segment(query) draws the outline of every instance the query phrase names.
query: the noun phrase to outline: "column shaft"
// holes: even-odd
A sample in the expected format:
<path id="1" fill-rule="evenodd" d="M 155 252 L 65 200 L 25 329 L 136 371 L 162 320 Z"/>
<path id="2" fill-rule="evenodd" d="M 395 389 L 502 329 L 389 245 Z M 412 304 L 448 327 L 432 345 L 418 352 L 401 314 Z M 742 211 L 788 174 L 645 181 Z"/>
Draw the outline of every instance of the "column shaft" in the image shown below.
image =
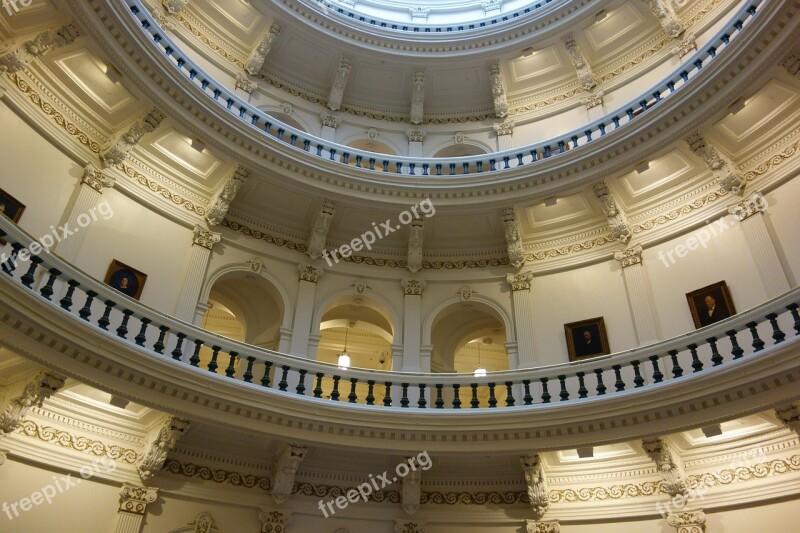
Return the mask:
<path id="1" fill-rule="evenodd" d="M 623 269 L 623 276 L 630 308 L 639 345 L 651 344 L 659 339 L 656 319 L 652 302 L 651 291 L 643 265 L 640 263 Z"/>
<path id="2" fill-rule="evenodd" d="M 186 321 L 194 321 L 198 303 L 199 296 L 202 289 L 211 253 L 210 249 L 194 244 L 191 248 L 191 252 L 186 271 L 186 275 L 175 314 L 176 318 Z"/>
<path id="3" fill-rule="evenodd" d="M 786 274 L 782 266 L 774 244 L 765 222 L 763 214 L 756 214 L 745 219 L 741 224 L 751 254 L 756 264 L 760 279 L 767 295 L 770 298 L 776 297 L 788 291 L 790 287 Z"/>

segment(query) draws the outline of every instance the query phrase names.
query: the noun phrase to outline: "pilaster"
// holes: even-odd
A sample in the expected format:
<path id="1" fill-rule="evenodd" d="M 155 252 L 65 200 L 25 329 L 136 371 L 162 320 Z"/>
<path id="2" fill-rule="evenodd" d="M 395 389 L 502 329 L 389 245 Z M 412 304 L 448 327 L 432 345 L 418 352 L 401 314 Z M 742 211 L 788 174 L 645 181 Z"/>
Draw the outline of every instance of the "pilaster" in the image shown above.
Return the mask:
<path id="1" fill-rule="evenodd" d="M 518 349 L 518 368 L 531 368 L 535 366 L 533 322 L 531 295 L 531 290 L 533 274 L 529 272 L 506 274 L 506 280 L 511 288 L 514 326 Z"/>
<path id="2" fill-rule="evenodd" d="M 644 269 L 642 256 L 643 250 L 641 245 L 636 245 L 615 253 L 613 258 L 620 263 L 630 309 L 639 345 L 644 345 L 656 342 L 659 338 L 658 328 L 653 297 L 646 270 Z"/>
<path id="3" fill-rule="evenodd" d="M 205 277 L 213 245 L 221 241 L 221 234 L 209 230 L 197 224 L 193 230 L 193 237 L 190 255 L 186 270 L 186 275 L 174 317 L 188 322 L 195 319 L 195 313 Z"/>
<path id="4" fill-rule="evenodd" d="M 147 507 L 157 499 L 158 488 L 152 487 L 137 486 L 125 483 L 120 492 L 120 500 L 117 518 L 117 524 L 115 529 L 115 533 L 141 533 L 143 522 L 147 511 Z"/>
<path id="5" fill-rule="evenodd" d="M 311 323 L 313 312 L 318 279 L 324 273 L 321 268 L 311 264 L 299 264 L 298 268 L 299 272 L 299 286 L 289 353 L 299 357 L 308 357 Z"/>
<path id="6" fill-rule="evenodd" d="M 424 280 L 404 277 L 401 281 L 404 291 L 403 347 L 403 365 L 400 371 L 417 372 L 422 371 L 421 364 L 421 308 L 422 292 L 426 285 Z"/>

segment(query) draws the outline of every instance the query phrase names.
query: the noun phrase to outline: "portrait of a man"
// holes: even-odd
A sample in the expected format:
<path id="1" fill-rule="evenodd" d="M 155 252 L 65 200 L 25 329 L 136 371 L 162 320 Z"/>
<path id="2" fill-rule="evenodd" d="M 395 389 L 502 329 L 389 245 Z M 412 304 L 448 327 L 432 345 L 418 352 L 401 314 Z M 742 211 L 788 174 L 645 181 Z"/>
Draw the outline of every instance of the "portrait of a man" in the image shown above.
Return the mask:
<path id="1" fill-rule="evenodd" d="M 695 326 L 698 328 L 710 325 L 730 317 L 736 313 L 731 296 L 725 281 L 721 281 L 687 294 L 687 299 Z"/>
<path id="2" fill-rule="evenodd" d="M 610 353 L 608 343 L 603 317 L 596 318 L 565 324 L 565 331 L 569 356 L 570 361 L 575 361 L 585 358 L 589 358 Z"/>
<path id="3" fill-rule="evenodd" d="M 108 285 L 128 296 L 138 300 L 140 298 L 147 275 L 114 259 L 110 265 L 104 282 Z"/>
<path id="4" fill-rule="evenodd" d="M 25 209 L 25 205 L 24 205 L 13 197 L 0 188 L 0 213 L 13 221 L 13 222 L 18 223 Z M 0 245 L 5 244 L 5 240 L 0 237 Z"/>

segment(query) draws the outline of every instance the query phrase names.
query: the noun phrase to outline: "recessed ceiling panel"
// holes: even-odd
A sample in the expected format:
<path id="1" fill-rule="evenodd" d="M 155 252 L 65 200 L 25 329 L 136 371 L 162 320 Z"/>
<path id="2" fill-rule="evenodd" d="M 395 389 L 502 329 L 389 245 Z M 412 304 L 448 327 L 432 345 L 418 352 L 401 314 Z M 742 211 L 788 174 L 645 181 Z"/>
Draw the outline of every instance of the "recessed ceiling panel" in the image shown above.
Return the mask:
<path id="1" fill-rule="evenodd" d="M 124 87 L 121 83 L 113 83 L 106 74 L 107 66 L 86 49 L 82 48 L 56 59 L 55 63 L 75 86 L 75 94 L 84 95 L 105 112 L 109 115 L 116 114 L 128 106 L 136 103 L 135 99 Z"/>
<path id="2" fill-rule="evenodd" d="M 672 184 L 677 183 L 693 174 L 695 169 L 690 161 L 680 152 L 675 150 L 649 162 L 649 168 L 640 172 L 635 170 L 623 176 L 617 181 L 624 191 L 627 203 L 641 200 L 664 189 Z"/>
<path id="3" fill-rule="evenodd" d="M 556 49 L 552 46 L 540 50 L 536 50 L 528 57 L 521 57 L 510 61 L 509 66 L 511 73 L 511 82 L 515 84 L 529 79 L 552 74 L 555 71 L 566 67 Z"/>
<path id="4" fill-rule="evenodd" d="M 743 108 L 734 114 L 729 114 L 716 124 L 717 128 L 731 140 L 736 143 L 747 142 L 749 137 L 759 132 L 769 131 L 778 122 L 786 118 L 788 112 L 796 112 L 799 98 L 797 90 L 781 81 L 772 79 L 751 97 L 745 100 Z"/>
<path id="5" fill-rule="evenodd" d="M 526 225 L 523 229 L 526 233 L 539 226 L 553 224 L 570 224 L 593 217 L 597 214 L 582 191 L 568 196 L 557 198 L 555 205 L 546 205 L 542 202 L 523 208 L 524 215 L 522 218 Z"/>
<path id="6" fill-rule="evenodd" d="M 432 217 L 426 226 L 431 225 L 433 229 L 430 236 L 437 241 L 449 241 L 462 244 L 484 240 L 491 242 L 497 237 L 502 235 L 502 231 L 499 226 L 499 216 L 488 214 L 466 215 L 462 216 Z"/>
<path id="7" fill-rule="evenodd" d="M 190 139 L 174 130 L 169 130 L 151 142 L 152 146 L 158 153 L 164 156 L 163 161 L 172 167 L 176 166 L 192 178 L 204 180 L 208 180 L 214 171 L 220 167 L 221 161 L 209 153 L 206 148 L 202 153 L 192 147 Z"/>
<path id="8" fill-rule="evenodd" d="M 638 40 L 642 35 L 642 28 L 646 26 L 644 16 L 637 8 L 633 6 L 633 2 L 625 2 L 617 7 L 609 10 L 606 18 L 587 27 L 582 33 L 589 48 L 582 51 L 590 58 L 605 55 L 605 48 L 614 47 L 619 47 L 622 41 L 629 40 Z"/>

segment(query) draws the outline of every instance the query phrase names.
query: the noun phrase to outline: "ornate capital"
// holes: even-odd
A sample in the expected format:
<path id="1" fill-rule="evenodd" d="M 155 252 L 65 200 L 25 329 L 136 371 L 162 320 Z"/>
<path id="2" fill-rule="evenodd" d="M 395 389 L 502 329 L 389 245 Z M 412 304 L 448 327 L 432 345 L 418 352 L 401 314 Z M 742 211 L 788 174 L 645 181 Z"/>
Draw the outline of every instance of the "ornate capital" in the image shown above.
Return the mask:
<path id="1" fill-rule="evenodd" d="M 481 6 L 484 10 L 485 15 L 490 15 L 497 12 L 501 9 L 502 0 L 485 0 L 481 2 Z"/>
<path id="2" fill-rule="evenodd" d="M 145 449 L 137 465 L 137 469 L 141 478 L 145 482 L 156 475 L 163 467 L 165 463 L 169 452 L 173 450 L 178 441 L 189 427 L 189 422 L 172 416 L 167 416 L 155 429 L 151 434 L 148 440 L 150 445 Z"/>
<path id="3" fill-rule="evenodd" d="M 235 85 L 235 89 L 240 89 L 249 95 L 256 89 L 257 83 L 251 79 L 247 74 L 243 72 L 239 72 L 236 76 Z"/>
<path id="4" fill-rule="evenodd" d="M 419 6 L 413 6 L 408 9 L 413 19 L 418 19 L 427 20 L 428 16 L 430 12 L 430 8 Z"/>
<path id="5" fill-rule="evenodd" d="M 259 518 L 262 522 L 261 533 L 286 533 L 286 526 L 292 521 L 292 514 L 289 512 L 283 512 L 262 508 L 262 512 L 259 514 Z"/>
<path id="6" fill-rule="evenodd" d="M 775 409 L 775 413 L 778 419 L 789 429 L 794 431 L 800 436 L 800 403 L 777 408 Z"/>
<path id="7" fill-rule="evenodd" d="M 405 295 L 414 295 L 421 296 L 422 292 L 426 285 L 426 281 L 418 279 L 410 278 L 403 278 L 401 281 L 402 287 L 403 285 Z"/>
<path id="8" fill-rule="evenodd" d="M 512 291 L 530 290 L 533 276 L 532 272 L 521 272 L 519 273 L 510 273 L 506 275 L 506 280 L 511 286 Z"/>
<path id="9" fill-rule="evenodd" d="M 593 185 L 593 190 L 607 218 L 613 236 L 622 243 L 627 243 L 630 239 L 632 235 L 632 231 L 628 223 L 626 215 L 619 207 L 615 198 L 610 192 L 605 180 L 601 180 Z"/>
<path id="10" fill-rule="evenodd" d="M 497 136 L 512 135 L 516 123 L 512 120 L 511 120 L 500 123 L 493 124 L 493 128 Z"/>
<path id="11" fill-rule="evenodd" d="M 642 264 L 642 257 L 643 249 L 641 245 L 636 245 L 621 251 L 614 252 L 614 259 L 621 263 L 622 268 L 626 268 L 632 266 Z"/>
<path id="12" fill-rule="evenodd" d="M 141 515 L 145 514 L 149 504 L 154 502 L 157 498 L 158 488 L 153 487 L 136 486 L 124 483 L 119 494 L 120 496 L 119 511 L 124 512 Z"/>
<path id="13" fill-rule="evenodd" d="M 168 13 L 173 14 L 173 15 L 179 12 L 187 5 L 189 0 L 162 0 L 162 3 Z"/>
<path id="14" fill-rule="evenodd" d="M 560 533 L 560 526 L 558 520 L 549 521 L 527 520 L 526 518 L 526 533 Z"/>
<path id="15" fill-rule="evenodd" d="M 409 142 L 423 142 L 427 133 L 425 130 L 417 129 L 409 129 L 405 132 Z"/>
<path id="16" fill-rule="evenodd" d="M 216 232 L 211 231 L 199 225 L 195 225 L 193 229 L 193 245 L 200 246 L 211 250 L 216 243 L 220 242 L 221 238 L 221 234 Z"/>
<path id="17" fill-rule="evenodd" d="M 32 407 L 41 407 L 43 401 L 51 396 L 64 386 L 66 377 L 52 371 L 46 371 L 35 374 L 26 380 L 13 384 L 8 392 L 0 403 L 0 438 L 16 430 L 21 424 L 26 415 Z"/>
<path id="18" fill-rule="evenodd" d="M 399 520 L 395 520 L 394 533 L 426 533 L 427 531 L 426 525 L 424 523 Z"/>
<path id="19" fill-rule="evenodd" d="M 705 530 L 705 513 L 701 510 L 695 511 L 670 514 L 667 517 L 668 524 L 676 529 L 678 533 L 703 533 Z"/>
<path id="20" fill-rule="evenodd" d="M 728 208 L 729 213 L 737 218 L 741 222 L 757 214 L 764 212 L 768 206 L 767 202 L 763 195 L 759 192 L 755 192 L 738 203 Z"/>
<path id="21" fill-rule="evenodd" d="M 598 84 L 593 72 L 581 49 L 575 40 L 571 32 L 562 37 L 566 51 L 570 58 L 576 73 L 579 82 L 585 91 L 589 91 Z"/>
<path id="22" fill-rule="evenodd" d="M 587 96 L 581 99 L 581 102 L 588 110 L 594 107 L 601 106 L 603 103 L 604 92 L 602 90 L 593 92 Z"/>
<path id="23" fill-rule="evenodd" d="M 334 129 L 338 128 L 340 121 L 339 117 L 333 114 L 329 113 L 323 113 L 320 115 L 322 126 L 329 127 Z"/>
<path id="24" fill-rule="evenodd" d="M 644 0 L 653 13 L 657 18 L 661 26 L 665 33 L 676 40 L 684 31 L 684 27 L 676 13 L 670 0 Z"/>
<path id="25" fill-rule="evenodd" d="M 323 274 L 323 270 L 319 267 L 309 264 L 298 264 L 299 276 L 299 280 L 313 283 L 317 283 L 319 278 Z"/>
<path id="26" fill-rule="evenodd" d="M 539 454 L 532 454 L 520 457 L 520 463 L 524 473 L 530 505 L 533 512 L 536 518 L 540 518 L 546 513 L 549 508 L 549 501 L 547 485 L 542 462 Z"/>
<path id="27" fill-rule="evenodd" d="M 642 439 L 642 446 L 645 452 L 653 461 L 656 465 L 658 472 L 664 480 L 664 487 L 667 493 L 671 496 L 676 496 L 682 494 L 687 494 L 690 488 L 688 484 L 685 472 L 679 458 L 671 449 L 667 443 L 658 438 Z"/>
<path id="28" fill-rule="evenodd" d="M 681 58 L 697 50 L 696 37 L 694 33 L 687 33 L 682 40 L 671 49 L 671 54 L 677 56 Z"/>
<path id="29" fill-rule="evenodd" d="M 701 136 L 699 132 L 695 132 L 688 136 L 686 140 L 687 143 L 695 154 L 703 159 L 709 168 L 713 173 L 718 183 L 726 191 L 742 195 L 746 184 L 745 180 L 735 172 L 732 162 L 720 154 L 714 146 L 707 143 L 705 139 Z"/>
<path id="30" fill-rule="evenodd" d="M 113 188 L 115 184 L 115 178 L 104 176 L 101 170 L 97 168 L 94 164 L 88 163 L 84 168 L 84 172 L 82 178 L 81 183 L 87 185 L 101 194 L 104 188 Z"/>

